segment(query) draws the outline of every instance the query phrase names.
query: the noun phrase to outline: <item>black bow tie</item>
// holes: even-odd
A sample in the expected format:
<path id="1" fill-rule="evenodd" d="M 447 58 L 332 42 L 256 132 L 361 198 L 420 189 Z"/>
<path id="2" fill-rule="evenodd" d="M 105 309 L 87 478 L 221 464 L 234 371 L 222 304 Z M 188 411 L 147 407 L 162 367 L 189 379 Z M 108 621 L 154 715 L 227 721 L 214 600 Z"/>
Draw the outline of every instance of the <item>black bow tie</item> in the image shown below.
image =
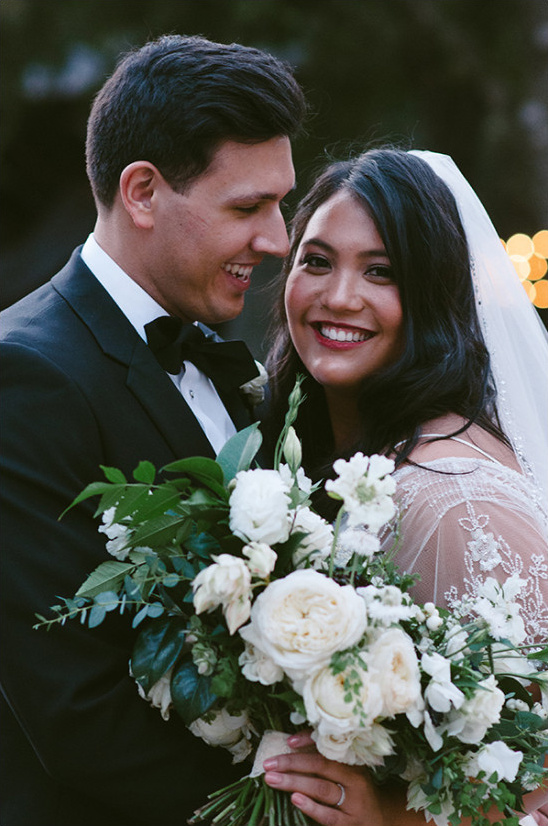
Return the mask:
<path id="1" fill-rule="evenodd" d="M 217 341 L 208 339 L 200 328 L 192 324 L 184 323 L 178 318 L 167 316 L 162 316 L 145 325 L 145 329 L 148 345 L 163 368 L 170 374 L 178 375 L 185 360 L 190 361 L 205 374 L 222 390 L 229 390 L 240 386 L 259 375 L 254 359 L 243 341 Z"/>

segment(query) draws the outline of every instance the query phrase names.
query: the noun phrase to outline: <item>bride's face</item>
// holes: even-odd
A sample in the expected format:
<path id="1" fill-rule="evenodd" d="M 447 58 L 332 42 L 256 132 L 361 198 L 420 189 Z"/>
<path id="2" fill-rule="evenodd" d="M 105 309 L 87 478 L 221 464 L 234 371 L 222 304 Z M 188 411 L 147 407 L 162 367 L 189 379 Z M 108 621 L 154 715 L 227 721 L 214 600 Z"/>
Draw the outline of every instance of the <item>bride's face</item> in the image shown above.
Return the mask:
<path id="1" fill-rule="evenodd" d="M 325 389 L 350 398 L 355 397 L 362 380 L 390 364 L 400 355 L 403 345 L 402 309 L 398 288 L 392 278 L 389 258 L 373 221 L 364 209 L 349 193 L 339 192 L 326 201 L 313 215 L 305 231 L 286 284 L 285 304 L 291 337 L 301 359 L 311 374 Z"/>

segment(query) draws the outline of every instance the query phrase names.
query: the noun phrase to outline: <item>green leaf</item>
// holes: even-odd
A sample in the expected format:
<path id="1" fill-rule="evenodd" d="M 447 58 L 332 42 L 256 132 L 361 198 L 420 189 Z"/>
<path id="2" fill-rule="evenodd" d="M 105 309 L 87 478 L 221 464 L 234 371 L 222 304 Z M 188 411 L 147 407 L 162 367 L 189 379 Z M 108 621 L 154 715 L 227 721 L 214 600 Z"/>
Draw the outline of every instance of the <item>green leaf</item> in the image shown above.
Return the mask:
<path id="1" fill-rule="evenodd" d="M 100 467 L 108 481 L 115 484 L 127 484 L 127 480 L 125 476 L 122 471 L 116 468 L 100 465 Z"/>
<path id="2" fill-rule="evenodd" d="M 162 516 L 151 519 L 136 529 L 132 537 L 132 544 L 139 546 L 144 546 L 155 548 L 169 544 L 176 536 L 179 529 L 186 520 L 187 516 L 162 515 Z"/>
<path id="3" fill-rule="evenodd" d="M 216 461 L 206 457 L 191 457 L 174 462 L 167 465 L 163 468 L 163 471 L 174 473 L 178 473 L 196 480 L 201 484 L 209 488 L 222 498 L 226 498 L 226 492 L 223 483 L 223 471 Z"/>
<path id="4" fill-rule="evenodd" d="M 88 577 L 80 587 L 76 593 L 77 597 L 91 598 L 105 591 L 119 590 L 124 580 L 124 578 L 135 566 L 132 564 L 114 560 L 108 560 L 97 567 Z"/>
<path id="5" fill-rule="evenodd" d="M 156 476 L 156 468 L 151 462 L 144 460 L 139 463 L 139 464 L 133 473 L 133 478 L 137 481 L 149 485 L 153 484 Z"/>
<path id="6" fill-rule="evenodd" d="M 89 628 L 94 628 L 101 624 L 106 615 L 106 610 L 103 606 L 99 605 L 93 605 L 90 611 L 88 620 L 88 624 Z"/>
<path id="7" fill-rule="evenodd" d="M 131 660 L 131 669 L 135 678 L 147 692 L 174 663 L 182 651 L 185 641 L 185 626 L 183 620 L 164 617 L 148 624 L 140 631 L 133 650 Z"/>
<path id="8" fill-rule="evenodd" d="M 259 429 L 259 423 L 257 422 L 237 433 L 226 442 L 217 457 L 217 463 L 222 469 L 224 476 L 225 484 L 231 481 L 239 471 L 249 469 L 262 443 L 262 435 Z"/>
<path id="9" fill-rule="evenodd" d="M 59 520 L 63 518 L 66 513 L 78 504 L 94 496 L 100 495 L 112 491 L 112 485 L 107 482 L 93 482 L 86 487 L 72 502 L 63 512 L 59 517 Z"/>
<path id="10" fill-rule="evenodd" d="M 211 689 L 211 678 L 199 674 L 190 655 L 182 660 L 176 667 L 173 673 L 171 683 L 171 692 L 175 708 L 187 726 L 213 706 L 217 698 Z"/>

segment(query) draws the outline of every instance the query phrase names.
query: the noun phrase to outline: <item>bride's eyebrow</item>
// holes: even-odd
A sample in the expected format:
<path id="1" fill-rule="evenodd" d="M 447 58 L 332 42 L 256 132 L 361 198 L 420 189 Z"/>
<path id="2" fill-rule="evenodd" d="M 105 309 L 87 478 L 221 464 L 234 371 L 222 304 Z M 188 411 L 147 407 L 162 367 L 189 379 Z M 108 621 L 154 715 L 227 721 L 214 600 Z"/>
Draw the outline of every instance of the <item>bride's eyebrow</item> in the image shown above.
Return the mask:
<path id="1" fill-rule="evenodd" d="M 310 245 L 317 246 L 331 254 L 334 254 L 338 251 L 328 243 L 320 238 L 312 237 L 314 238 L 304 238 L 302 241 L 302 246 L 308 246 Z M 378 249 L 365 250 L 358 253 L 359 256 L 363 258 L 371 258 L 382 257 L 388 259 L 389 257 L 386 248 L 382 247 Z"/>

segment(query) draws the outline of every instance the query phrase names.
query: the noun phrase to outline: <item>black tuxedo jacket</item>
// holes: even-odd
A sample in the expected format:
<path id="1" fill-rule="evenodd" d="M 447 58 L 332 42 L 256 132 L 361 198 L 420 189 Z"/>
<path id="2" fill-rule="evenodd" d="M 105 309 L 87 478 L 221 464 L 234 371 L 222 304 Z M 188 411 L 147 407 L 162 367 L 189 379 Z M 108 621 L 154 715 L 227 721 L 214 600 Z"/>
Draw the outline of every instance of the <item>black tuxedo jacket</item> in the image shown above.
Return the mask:
<path id="1" fill-rule="evenodd" d="M 183 824 L 209 791 L 243 773 L 232 768 L 227 751 L 207 747 L 187 730 L 174 713 L 168 723 L 139 696 L 127 669 L 134 638 L 129 619 L 110 614 L 101 627 L 90 630 L 74 619 L 49 631 L 32 629 L 36 612 L 44 614 L 59 596 L 72 596 L 86 576 L 108 556 L 93 513 L 96 503 L 84 503 L 59 521 L 58 517 L 85 485 L 102 477 L 99 465 L 120 467 L 128 477 L 141 459 L 148 459 L 159 468 L 172 460 L 192 455 L 214 456 L 213 450 L 188 406 L 135 330 L 82 261 L 77 249 L 66 267 L 47 284 L 1 314 L 0 342 L 2 393 L 1 451 L 2 473 L 0 640 L 2 698 L 0 728 L 2 765 L 1 826 L 122 826 Z M 238 428 L 250 423 L 238 393 L 221 396 Z"/>

